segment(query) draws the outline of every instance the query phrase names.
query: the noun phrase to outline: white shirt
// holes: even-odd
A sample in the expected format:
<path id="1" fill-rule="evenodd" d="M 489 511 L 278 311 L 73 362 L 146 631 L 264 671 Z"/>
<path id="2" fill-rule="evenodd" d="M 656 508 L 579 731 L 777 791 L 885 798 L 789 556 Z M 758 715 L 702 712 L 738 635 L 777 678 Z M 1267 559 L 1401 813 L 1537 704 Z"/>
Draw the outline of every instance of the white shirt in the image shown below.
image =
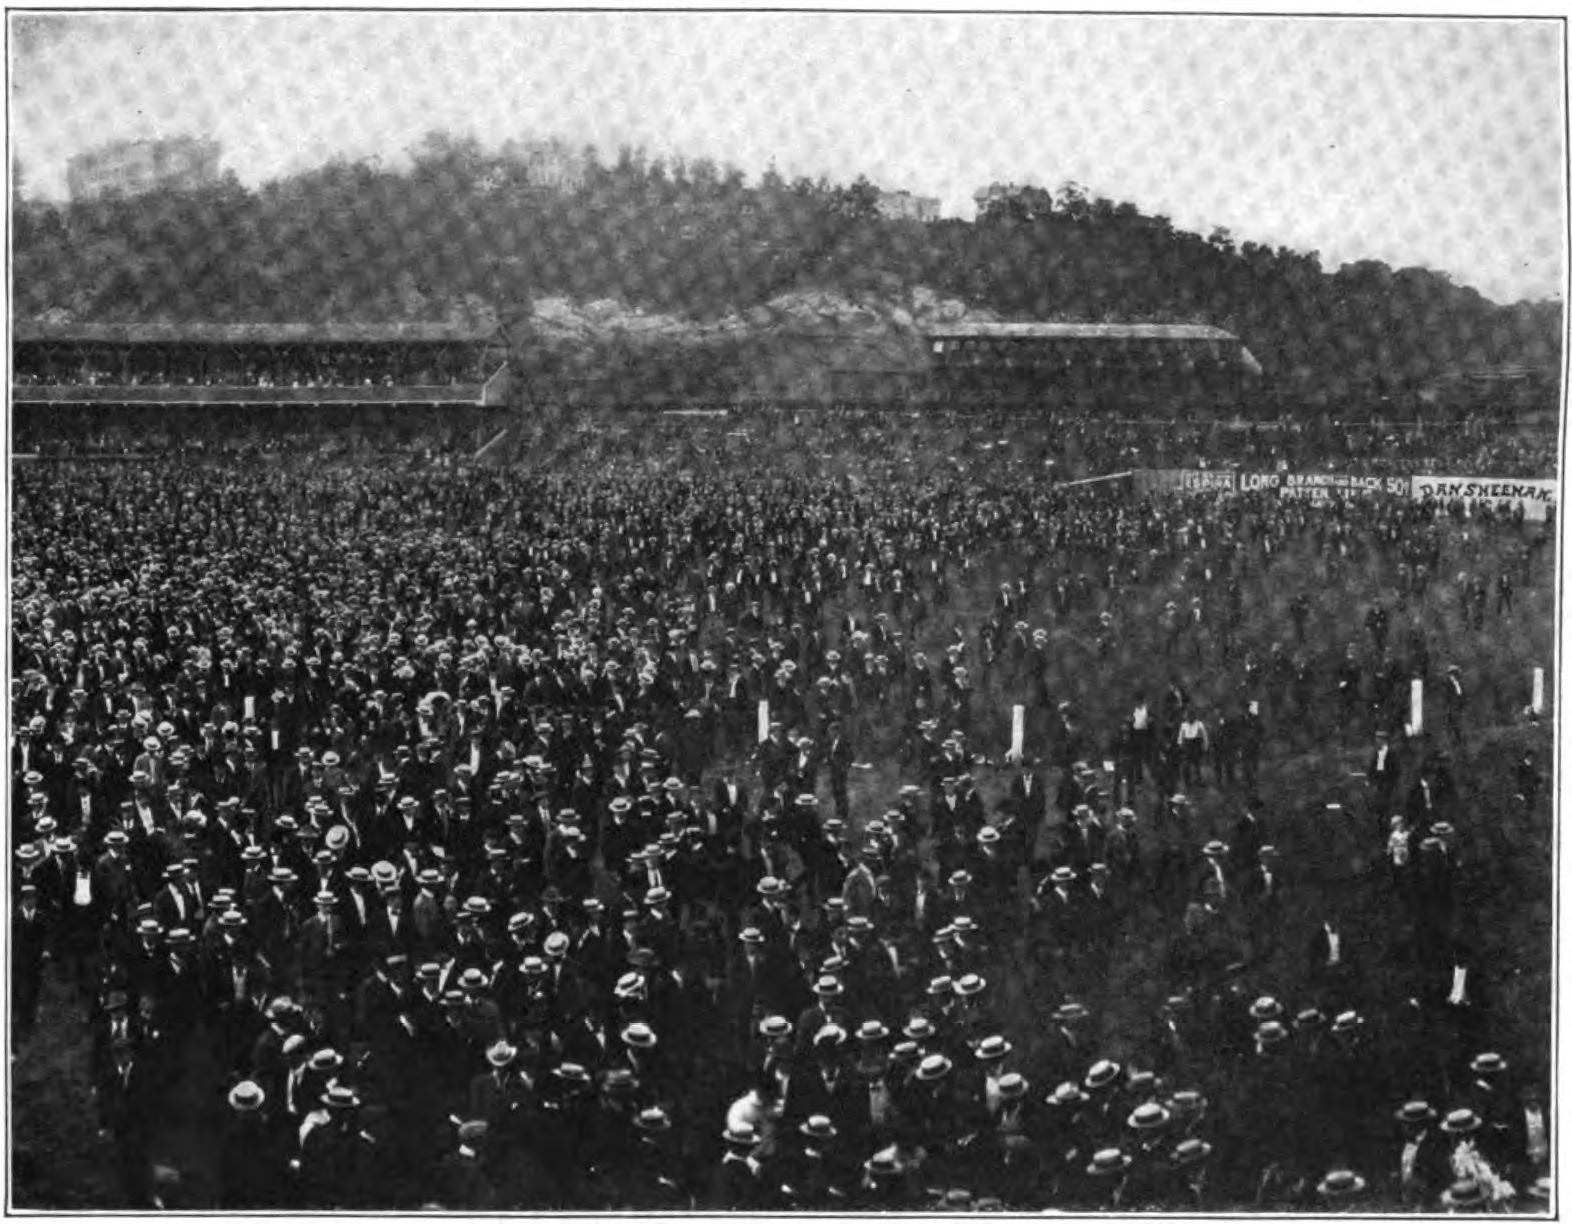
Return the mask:
<path id="1" fill-rule="evenodd" d="M 1419 1144 L 1419 1138 L 1408 1140 L 1403 1149 L 1401 1159 L 1401 1182 L 1405 1185 L 1409 1185 L 1413 1182 L 1415 1164 L 1417 1159 Z"/>
<path id="2" fill-rule="evenodd" d="M 1530 1159 L 1536 1164 L 1542 1164 L 1548 1161 L 1549 1155 L 1548 1140 L 1543 1112 L 1539 1106 L 1526 1106 L 1524 1112 L 1527 1135 L 1527 1149 Z"/>

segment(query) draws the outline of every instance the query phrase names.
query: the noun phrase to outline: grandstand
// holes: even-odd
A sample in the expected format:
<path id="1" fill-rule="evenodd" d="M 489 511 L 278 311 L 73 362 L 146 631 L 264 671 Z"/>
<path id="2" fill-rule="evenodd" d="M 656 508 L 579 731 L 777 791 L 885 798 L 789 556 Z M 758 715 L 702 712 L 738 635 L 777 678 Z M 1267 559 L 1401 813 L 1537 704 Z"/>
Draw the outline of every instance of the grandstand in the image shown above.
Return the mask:
<path id="1" fill-rule="evenodd" d="M 1151 324 L 971 323 L 930 330 L 927 334 L 934 397 L 941 403 L 959 406 L 974 404 L 1086 409 L 1109 408 L 1127 410 L 1145 405 L 1231 413 L 1247 405 L 1261 375 L 1261 366 L 1239 338 L 1217 328 L 1195 325 Z"/>
<path id="2" fill-rule="evenodd" d="M 345 440 L 397 440 L 434 432 L 457 446 L 497 425 L 509 396 L 507 349 L 496 330 L 441 324 L 108 324 L 94 325 L 21 323 L 14 326 L 12 356 L 13 450 L 21 451 L 72 443 L 114 451 L 133 449 L 145 437 L 263 437 L 281 428 L 322 428 Z"/>

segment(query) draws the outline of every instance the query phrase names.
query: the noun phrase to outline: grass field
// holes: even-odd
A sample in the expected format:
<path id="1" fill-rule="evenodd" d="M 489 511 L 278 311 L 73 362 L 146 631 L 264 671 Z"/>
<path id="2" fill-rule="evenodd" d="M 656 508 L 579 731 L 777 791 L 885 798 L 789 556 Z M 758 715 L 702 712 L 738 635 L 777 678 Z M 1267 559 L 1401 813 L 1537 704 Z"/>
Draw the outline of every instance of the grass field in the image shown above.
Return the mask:
<path id="1" fill-rule="evenodd" d="M 1483 631 L 1461 626 L 1454 583 L 1435 584 L 1425 602 L 1393 617 L 1391 640 L 1401 646 L 1411 625 L 1422 629 L 1431 647 L 1433 677 L 1449 662 L 1459 663 L 1470 695 L 1468 730 L 1452 761 L 1461 794 L 1460 832 L 1469 888 L 1464 903 L 1476 958 L 1491 988 L 1490 1040 L 1527 1074 L 1549 1072 L 1552 974 L 1552 712 L 1537 726 L 1522 718 L 1534 665 L 1553 673 L 1554 587 L 1542 572 L 1508 619 L 1489 614 Z M 1410 954 L 1389 924 L 1378 879 L 1384 834 L 1369 817 L 1360 777 L 1370 748 L 1365 728 L 1346 726 L 1329 707 L 1301 715 L 1267 704 L 1268 741 L 1258 789 L 1269 839 L 1280 848 L 1289 898 L 1284 928 L 1271 948 L 1234 924 L 1223 935 L 1254 953 L 1249 983 L 1294 1007 L 1308 996 L 1303 955 L 1313 922 L 1331 905 L 1365 938 L 1359 966 L 1372 998 L 1385 999 L 1411 987 Z M 1087 726 L 1102 735 L 1144 694 L 1178 678 L 1208 713 L 1239 693 L 1240 660 L 1247 649 L 1264 656 L 1275 640 L 1293 646 L 1288 603 L 1300 589 L 1312 596 L 1307 652 L 1329 662 L 1354 641 L 1364 649 L 1363 610 L 1372 599 L 1394 595 L 1386 569 L 1373 559 L 1334 579 L 1303 549 L 1293 550 L 1270 572 L 1246 577 L 1243 629 L 1231 664 L 1212 654 L 1163 662 L 1156 619 L 1167 598 L 1187 602 L 1193 589 L 1177 582 L 1148 586 L 1113 611 L 1124 643 L 1103 660 L 1092 647 L 1100 602 L 1052 624 L 1051 693 L 1076 704 Z M 13 1062 L 12 1167 L 15 1206 L 87 1210 L 115 1207 L 118 1197 L 111 1146 L 98 1136 L 86 1078 L 86 1043 L 79 1017 L 58 982 L 48 982 L 37 1033 Z M 1159 1002 L 1176 987 L 1170 959 L 1175 930 L 1152 904 L 1136 904 L 1125 918 L 1104 971 L 1085 986 L 1102 1050 L 1119 1059 L 1138 1049 Z M 1038 976 L 1013 947 L 1001 949 L 991 975 L 1007 1030 L 1028 1065 L 1043 1037 L 1043 1015 L 1063 998 L 1063 983 Z M 901 768 L 894 720 L 874 716 L 863 729 L 852 799 L 857 822 L 878 816 L 910 774 Z M 948 610 L 926 626 L 922 643 L 934 654 L 962 625 L 969 643 L 1000 582 L 1021 578 L 1018 559 L 998 551 L 979 560 Z M 980 683 L 974 749 L 997 763 L 1007 744 L 1011 685 L 997 674 Z M 170 1144 L 188 1171 L 188 1202 L 199 1207 L 205 1192 L 201 1158 L 204 1117 L 220 1103 L 192 1101 L 187 1115 L 172 1120 Z M 1243 794 L 1218 788 L 1209 782 L 1194 792 L 1193 838 L 1227 837 Z M 1535 749 L 1546 777 L 1538 806 L 1526 812 L 1513 799 L 1512 764 L 1528 746 Z M 1453 539 L 1446 569 L 1495 573 L 1500 553 L 1493 539 L 1476 558 Z M 989 764 L 975 771 L 990 812 L 1007 784 L 1009 770 Z M 1412 750 L 1411 766 L 1440 745 L 1433 733 Z M 1044 592 L 1051 558 L 1040 558 L 1030 576 Z M 1043 596 L 1026 619 L 1044 625 Z M 1148 785 L 1138 805 L 1144 818 L 1153 798 Z M 825 623 L 838 623 L 842 609 L 830 607 Z"/>

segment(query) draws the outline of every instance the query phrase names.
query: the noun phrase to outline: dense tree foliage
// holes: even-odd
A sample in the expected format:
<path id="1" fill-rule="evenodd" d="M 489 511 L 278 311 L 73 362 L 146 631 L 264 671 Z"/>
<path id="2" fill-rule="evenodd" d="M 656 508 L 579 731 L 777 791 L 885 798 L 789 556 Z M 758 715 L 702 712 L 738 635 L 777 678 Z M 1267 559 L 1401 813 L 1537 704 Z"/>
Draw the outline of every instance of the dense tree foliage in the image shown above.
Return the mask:
<path id="1" fill-rule="evenodd" d="M 1437 272 L 1364 261 L 1328 274 L 1316 254 L 1239 242 L 1221 228 L 1204 237 L 1068 182 L 1056 190 L 996 184 L 976 223 L 890 221 L 877 215 L 878 189 L 864 177 L 847 186 L 766 172 L 750 185 L 739 171 L 703 159 L 666 161 L 626 147 L 609 159 L 589 148 L 583 189 L 562 193 L 534 185 L 523 155 L 433 133 L 414 150 L 408 170 L 341 160 L 248 191 L 231 176 L 211 189 L 55 205 L 30 202 L 14 208 L 14 282 L 18 317 L 85 321 L 455 320 L 519 319 L 539 297 L 612 298 L 633 307 L 709 319 L 750 310 L 787 291 L 815 288 L 853 296 L 889 294 L 922 286 L 1012 319 L 1206 321 L 1240 334 L 1280 385 L 1401 386 L 1465 366 L 1506 363 L 1559 364 L 1560 302 L 1497 305 Z"/>

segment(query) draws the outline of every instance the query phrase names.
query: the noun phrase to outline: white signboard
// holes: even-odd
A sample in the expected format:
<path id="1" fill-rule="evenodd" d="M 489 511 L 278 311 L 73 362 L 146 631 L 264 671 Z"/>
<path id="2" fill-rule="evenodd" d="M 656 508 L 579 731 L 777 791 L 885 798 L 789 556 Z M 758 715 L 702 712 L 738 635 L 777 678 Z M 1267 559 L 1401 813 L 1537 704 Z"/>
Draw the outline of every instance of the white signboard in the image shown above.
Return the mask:
<path id="1" fill-rule="evenodd" d="M 1472 506 L 1487 505 L 1498 508 L 1511 508 L 1521 505 L 1528 520 L 1543 521 L 1556 502 L 1557 482 L 1553 479 L 1498 479 L 1463 477 L 1416 476 L 1412 479 L 1412 495 L 1415 500 L 1461 501 Z"/>

